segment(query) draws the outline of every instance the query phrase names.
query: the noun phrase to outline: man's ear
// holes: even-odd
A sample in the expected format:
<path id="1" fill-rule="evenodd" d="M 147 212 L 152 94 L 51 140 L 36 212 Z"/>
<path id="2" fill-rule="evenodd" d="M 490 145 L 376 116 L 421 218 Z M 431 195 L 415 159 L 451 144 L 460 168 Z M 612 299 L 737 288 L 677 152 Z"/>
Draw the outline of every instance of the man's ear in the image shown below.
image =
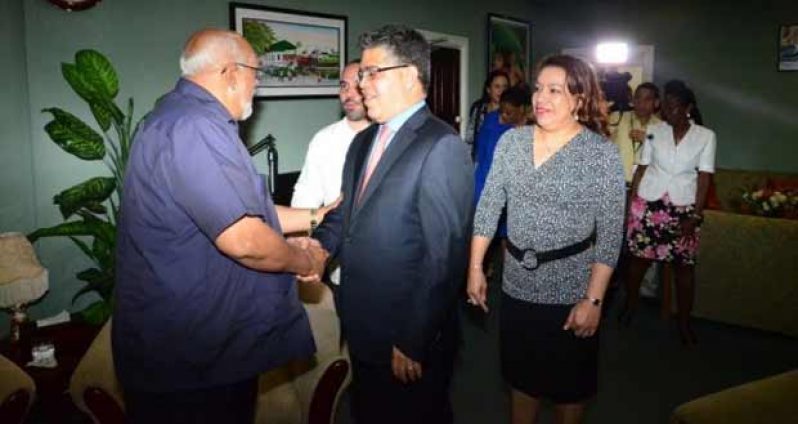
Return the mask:
<path id="1" fill-rule="evenodd" d="M 222 80 L 225 84 L 223 85 L 234 90 L 236 89 L 237 82 L 236 78 L 237 66 L 231 63 L 222 68 L 220 72 L 220 76 Z"/>
<path id="2" fill-rule="evenodd" d="M 420 84 L 419 77 L 419 73 L 418 69 L 414 66 L 409 66 L 404 69 L 408 72 L 403 73 L 406 77 L 404 84 L 408 91 L 412 89 L 416 83 Z"/>

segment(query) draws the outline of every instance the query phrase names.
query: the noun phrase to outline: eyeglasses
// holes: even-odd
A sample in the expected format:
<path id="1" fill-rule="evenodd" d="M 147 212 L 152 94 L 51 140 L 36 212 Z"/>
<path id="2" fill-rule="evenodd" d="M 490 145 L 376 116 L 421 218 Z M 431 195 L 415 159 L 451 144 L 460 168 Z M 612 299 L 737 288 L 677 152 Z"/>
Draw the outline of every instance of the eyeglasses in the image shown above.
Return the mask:
<path id="1" fill-rule="evenodd" d="M 264 80 L 267 74 L 267 73 L 265 69 L 249 65 L 242 63 L 236 62 L 235 65 L 238 66 L 254 70 L 255 72 L 256 81 L 260 82 Z"/>
<path id="2" fill-rule="evenodd" d="M 395 69 L 403 68 L 411 66 L 411 64 L 402 64 L 398 65 L 383 67 L 373 66 L 360 69 L 357 71 L 358 81 L 363 81 L 367 76 L 370 80 L 372 78 L 377 74 L 387 71 Z"/>

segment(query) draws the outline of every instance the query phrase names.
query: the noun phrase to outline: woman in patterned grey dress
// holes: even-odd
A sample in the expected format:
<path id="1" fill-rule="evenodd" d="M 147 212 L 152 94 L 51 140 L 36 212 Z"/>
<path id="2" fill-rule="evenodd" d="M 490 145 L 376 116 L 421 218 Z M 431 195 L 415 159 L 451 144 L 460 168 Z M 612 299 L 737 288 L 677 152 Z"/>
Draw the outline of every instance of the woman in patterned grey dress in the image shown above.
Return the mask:
<path id="1" fill-rule="evenodd" d="M 509 130 L 500 140 L 475 217 L 468 281 L 469 302 L 487 311 L 486 297 L 487 283 L 481 265 L 503 206 L 507 206 L 509 249 L 505 253 L 500 322 L 502 372 L 511 387 L 512 422 L 535 422 L 540 397 L 554 401 L 557 421 L 563 423 L 580 423 L 586 401 L 596 393 L 598 339 L 596 334 L 601 314 L 601 302 L 620 250 L 624 211 L 624 176 L 618 149 L 606 139 L 606 116 L 601 107 L 602 96 L 595 74 L 587 64 L 571 56 L 554 56 L 544 60 L 539 69 L 532 99 L 536 124 Z"/>

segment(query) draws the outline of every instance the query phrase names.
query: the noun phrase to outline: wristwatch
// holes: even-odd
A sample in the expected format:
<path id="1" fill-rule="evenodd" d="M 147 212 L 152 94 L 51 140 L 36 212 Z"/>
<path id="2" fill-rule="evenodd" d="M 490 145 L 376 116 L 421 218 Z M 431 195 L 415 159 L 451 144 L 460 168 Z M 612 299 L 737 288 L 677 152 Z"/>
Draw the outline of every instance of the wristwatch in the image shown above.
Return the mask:
<path id="1" fill-rule="evenodd" d="M 601 307 L 602 299 L 598 298 L 586 298 L 588 297 L 584 298 L 584 299 L 594 306 L 599 307 L 600 305 Z"/>
<path id="2" fill-rule="evenodd" d="M 310 228 L 309 233 L 312 234 L 318 226 L 317 213 L 318 210 L 315 208 L 313 208 L 309 210 L 310 218 Z"/>

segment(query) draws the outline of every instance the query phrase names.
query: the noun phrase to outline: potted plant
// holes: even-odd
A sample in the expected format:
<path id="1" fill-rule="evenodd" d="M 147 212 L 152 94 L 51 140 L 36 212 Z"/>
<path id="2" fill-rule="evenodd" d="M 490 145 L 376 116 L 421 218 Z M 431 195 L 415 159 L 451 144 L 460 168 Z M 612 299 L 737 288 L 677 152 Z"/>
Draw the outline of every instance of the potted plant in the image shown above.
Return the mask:
<path id="1" fill-rule="evenodd" d="M 111 314 L 115 273 L 115 255 L 116 227 L 124 175 L 132 140 L 138 125 L 132 126 L 134 103 L 132 98 L 128 99 L 124 112 L 117 104 L 115 100 L 119 90 L 119 83 L 116 71 L 105 56 L 95 50 L 80 50 L 75 55 L 75 63 L 61 63 L 62 75 L 74 92 L 86 102 L 100 130 L 96 130 L 71 113 L 56 107 L 46 108 L 42 112 L 51 114 L 53 118 L 44 128 L 52 141 L 66 152 L 80 159 L 90 161 L 103 161 L 110 171 L 111 176 L 96 176 L 66 189 L 55 195 L 53 201 L 58 207 L 65 222 L 51 227 L 38 229 L 27 235 L 32 243 L 43 237 L 68 237 L 94 263 L 91 267 L 76 274 L 77 278 L 87 283 L 72 298 L 73 302 L 86 293 L 95 292 L 101 298 L 78 313 L 87 322 L 99 324 L 105 321 Z"/>

